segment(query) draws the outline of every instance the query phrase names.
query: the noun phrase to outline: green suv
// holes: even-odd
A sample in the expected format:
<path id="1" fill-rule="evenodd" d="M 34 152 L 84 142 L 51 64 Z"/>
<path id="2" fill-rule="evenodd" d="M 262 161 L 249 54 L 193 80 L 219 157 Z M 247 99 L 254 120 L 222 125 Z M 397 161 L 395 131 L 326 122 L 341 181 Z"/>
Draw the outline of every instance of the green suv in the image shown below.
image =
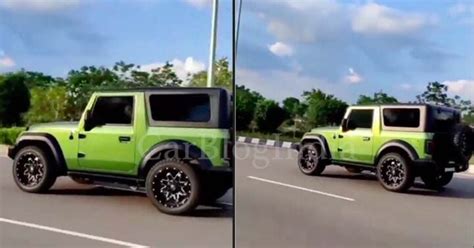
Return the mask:
<path id="1" fill-rule="evenodd" d="M 201 203 L 211 203 L 225 194 L 233 186 L 231 156 L 232 149 L 231 124 L 231 96 L 226 90 L 218 88 L 150 88 L 93 93 L 79 122 L 38 124 L 30 127 L 20 135 L 14 146 L 9 148 L 8 154 L 13 160 L 13 179 L 21 190 L 36 193 L 47 191 L 59 176 L 70 176 L 75 182 L 146 193 L 153 203 L 160 211 L 170 214 L 181 214 L 188 213 Z"/>
<path id="2" fill-rule="evenodd" d="M 470 127 L 461 123 L 461 113 L 455 109 L 427 104 L 402 104 L 398 105 L 364 106 L 348 107 L 340 127 L 318 128 L 312 130 L 303 136 L 299 150 L 298 164 L 301 171 L 308 175 L 320 175 L 327 166 L 332 164 L 346 167 L 349 172 L 358 173 L 364 170 L 375 172 L 379 181 L 386 190 L 401 192 L 408 190 L 413 184 L 415 178 L 419 175 L 427 187 L 439 189 L 450 182 L 454 172 L 467 171 L 473 150 L 474 142 L 473 132 Z"/>

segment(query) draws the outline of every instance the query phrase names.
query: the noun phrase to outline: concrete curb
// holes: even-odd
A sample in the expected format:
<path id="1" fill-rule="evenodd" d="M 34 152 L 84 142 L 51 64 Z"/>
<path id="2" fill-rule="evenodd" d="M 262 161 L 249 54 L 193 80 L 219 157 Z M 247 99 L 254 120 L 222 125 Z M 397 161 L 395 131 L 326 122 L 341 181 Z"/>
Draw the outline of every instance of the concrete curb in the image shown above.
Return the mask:
<path id="1" fill-rule="evenodd" d="M 0 144 L 0 157 L 5 157 L 7 156 L 8 146 L 6 145 Z"/>
<path id="2" fill-rule="evenodd" d="M 238 136 L 237 138 L 237 142 L 240 143 L 244 143 L 258 145 L 273 147 L 282 148 L 297 149 L 297 148 L 299 144 L 297 143 L 283 141 L 271 140 L 256 138 L 246 137 L 242 136 Z"/>

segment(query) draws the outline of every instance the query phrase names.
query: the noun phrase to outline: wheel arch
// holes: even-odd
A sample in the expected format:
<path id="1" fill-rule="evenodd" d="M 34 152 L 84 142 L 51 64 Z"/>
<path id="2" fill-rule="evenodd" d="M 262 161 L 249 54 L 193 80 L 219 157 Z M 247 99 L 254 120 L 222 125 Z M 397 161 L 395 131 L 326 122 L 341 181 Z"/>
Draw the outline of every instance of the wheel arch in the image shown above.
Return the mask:
<path id="1" fill-rule="evenodd" d="M 200 170 L 207 170 L 211 168 L 212 164 L 210 160 L 206 154 L 200 148 L 193 144 L 187 141 L 181 140 L 166 140 L 156 144 L 150 148 L 140 162 L 138 170 L 138 178 L 145 178 L 151 168 L 155 163 L 167 158 L 175 157 L 187 160 L 196 160 L 199 162 L 197 165 Z M 193 163 L 192 166 L 196 166 Z"/>
<path id="2" fill-rule="evenodd" d="M 391 152 L 395 152 L 400 154 L 408 159 L 412 161 L 417 160 L 419 157 L 416 151 L 413 147 L 413 146 L 406 142 L 402 140 L 390 140 L 382 145 L 377 152 L 375 158 L 375 164 L 377 164 L 380 158 L 386 154 Z"/>
<path id="3" fill-rule="evenodd" d="M 57 140 L 53 135 L 46 133 L 27 133 L 22 135 L 18 138 L 16 143 L 13 149 L 9 152 L 9 156 L 13 159 L 20 150 L 25 147 L 30 146 L 36 146 L 43 150 L 51 155 L 55 162 L 58 169 L 58 175 L 66 175 L 67 171 L 67 165 L 65 161 L 64 155 L 60 146 Z"/>
<path id="4" fill-rule="evenodd" d="M 316 142 L 320 144 L 321 146 L 322 151 L 322 155 L 324 155 L 326 159 L 328 159 L 332 158 L 331 153 L 329 148 L 328 143 L 326 139 L 323 135 L 308 135 L 304 137 L 303 138 L 301 142 L 301 146 L 305 145 L 307 143 L 312 143 Z"/>

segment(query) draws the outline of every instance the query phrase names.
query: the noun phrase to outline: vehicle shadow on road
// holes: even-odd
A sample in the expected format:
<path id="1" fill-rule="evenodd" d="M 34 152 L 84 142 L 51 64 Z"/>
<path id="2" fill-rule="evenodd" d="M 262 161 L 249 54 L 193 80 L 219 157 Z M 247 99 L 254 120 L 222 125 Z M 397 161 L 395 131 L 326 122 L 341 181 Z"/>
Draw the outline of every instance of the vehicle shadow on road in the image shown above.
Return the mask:
<path id="1" fill-rule="evenodd" d="M 61 188 L 53 189 L 49 190 L 47 194 L 55 195 L 88 196 L 137 196 L 146 198 L 146 194 L 138 192 L 129 191 L 106 188 L 96 186 L 98 187 L 82 188 Z M 218 218 L 222 217 L 231 218 L 233 215 L 233 208 L 234 207 L 219 203 L 212 203 L 199 206 L 198 208 L 187 216 L 192 217 L 201 217 Z"/>
<path id="2" fill-rule="evenodd" d="M 367 173 L 359 174 L 324 174 L 324 173 L 320 175 L 320 177 L 333 178 L 344 179 L 363 180 L 373 181 L 377 180 L 376 176 L 372 174 L 365 174 Z"/>
<path id="3" fill-rule="evenodd" d="M 145 194 L 137 192 L 121 190 L 118 190 L 101 187 L 93 187 L 91 188 L 72 188 L 68 189 L 64 188 L 58 189 L 52 189 L 48 191 L 48 194 L 67 195 L 72 195 L 95 196 L 145 196 Z"/>

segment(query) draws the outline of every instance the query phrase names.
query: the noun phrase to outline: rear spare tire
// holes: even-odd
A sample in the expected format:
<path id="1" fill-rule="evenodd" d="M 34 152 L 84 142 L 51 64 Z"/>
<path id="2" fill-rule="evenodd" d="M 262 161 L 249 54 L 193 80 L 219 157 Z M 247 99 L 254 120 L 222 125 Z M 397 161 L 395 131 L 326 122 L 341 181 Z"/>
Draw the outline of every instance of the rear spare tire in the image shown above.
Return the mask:
<path id="1" fill-rule="evenodd" d="M 473 131 L 468 125 L 464 124 L 459 124 L 454 127 L 452 138 L 452 140 L 457 162 L 463 164 L 467 164 L 470 159 L 472 155 L 474 147 L 474 136 Z"/>

